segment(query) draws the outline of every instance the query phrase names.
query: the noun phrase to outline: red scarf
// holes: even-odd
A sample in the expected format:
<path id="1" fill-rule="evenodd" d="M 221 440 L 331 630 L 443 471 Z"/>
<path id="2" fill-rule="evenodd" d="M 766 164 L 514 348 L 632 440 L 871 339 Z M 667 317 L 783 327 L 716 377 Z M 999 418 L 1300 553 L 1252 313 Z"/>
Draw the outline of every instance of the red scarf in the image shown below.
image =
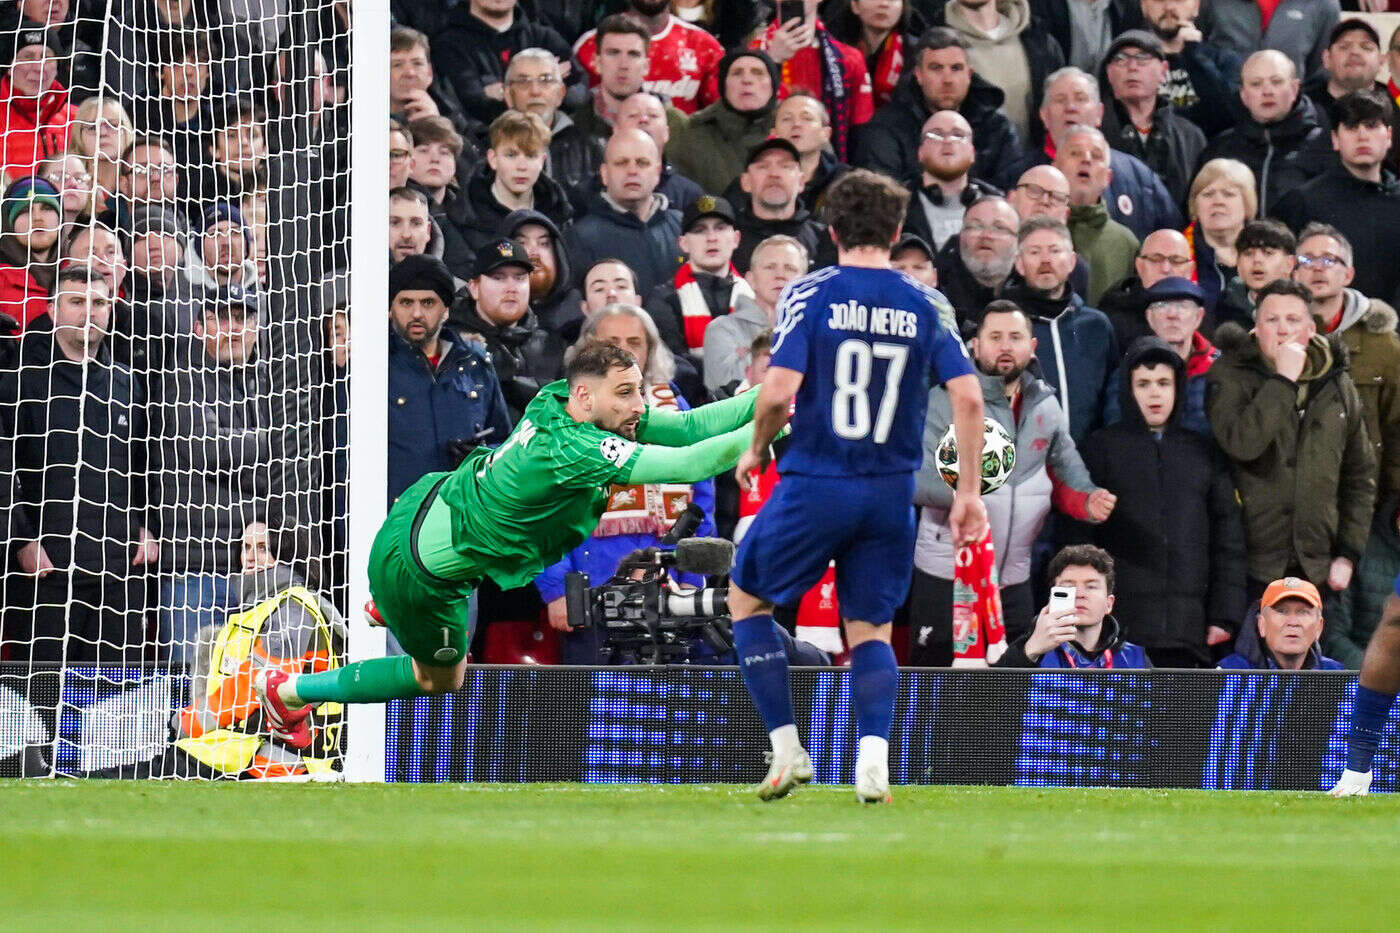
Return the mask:
<path id="1" fill-rule="evenodd" d="M 959 548 L 955 557 L 953 592 L 953 667 L 986 667 L 1000 658 L 1007 648 L 993 542 L 989 527 L 977 544 Z"/>
<path id="2" fill-rule="evenodd" d="M 1220 351 L 1198 331 L 1192 333 L 1192 346 L 1190 354 L 1187 360 L 1186 373 L 1188 379 L 1205 374 L 1220 355 Z"/>
<path id="3" fill-rule="evenodd" d="M 905 37 L 896 29 L 890 33 L 879 49 L 871 77 L 875 108 L 883 107 L 889 100 L 904 70 L 905 54 Z"/>
<path id="4" fill-rule="evenodd" d="M 1198 258 L 1195 244 L 1196 230 L 1196 226 L 1195 221 L 1191 221 L 1183 231 L 1183 235 L 1187 242 L 1189 251 L 1193 260 L 1192 271 L 1190 277 L 1190 281 L 1199 284 L 1199 265 L 1194 261 Z"/>
<path id="5" fill-rule="evenodd" d="M 682 313 L 685 340 L 689 348 L 698 353 L 703 352 L 703 340 L 706 329 L 715 318 L 699 287 L 690 263 L 686 262 L 680 268 L 673 279 Z M 734 280 L 730 296 L 728 313 L 733 313 L 737 299 L 741 296 L 754 297 L 751 287 L 731 263 L 728 275 Z"/>
<path id="6" fill-rule="evenodd" d="M 1398 106 L 1400 106 L 1400 87 L 1397 86 L 1393 77 L 1388 82 L 1388 91 L 1391 96 Z"/>

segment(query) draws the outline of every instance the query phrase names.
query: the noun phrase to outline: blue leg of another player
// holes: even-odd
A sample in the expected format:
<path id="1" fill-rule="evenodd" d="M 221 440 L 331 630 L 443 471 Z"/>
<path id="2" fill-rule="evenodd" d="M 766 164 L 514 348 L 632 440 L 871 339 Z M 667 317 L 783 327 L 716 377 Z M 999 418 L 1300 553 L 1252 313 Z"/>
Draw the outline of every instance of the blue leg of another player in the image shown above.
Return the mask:
<path id="1" fill-rule="evenodd" d="M 888 640 L 892 626 L 848 621 L 846 627 L 848 640 L 853 644 L 850 653 L 851 702 L 859 736 L 856 769 L 856 787 L 859 798 L 866 802 L 890 802 L 888 770 L 888 740 L 898 685 L 898 668 L 894 653 Z"/>
<path id="2" fill-rule="evenodd" d="M 768 774 L 758 788 L 759 797 L 765 801 L 783 797 L 797 786 L 811 780 L 813 773 L 810 758 L 800 744 L 792 704 L 786 651 L 770 606 L 736 588 L 731 586 L 730 607 L 735 620 L 732 627 L 735 649 L 742 679 L 769 733 L 773 749 L 773 758 Z"/>

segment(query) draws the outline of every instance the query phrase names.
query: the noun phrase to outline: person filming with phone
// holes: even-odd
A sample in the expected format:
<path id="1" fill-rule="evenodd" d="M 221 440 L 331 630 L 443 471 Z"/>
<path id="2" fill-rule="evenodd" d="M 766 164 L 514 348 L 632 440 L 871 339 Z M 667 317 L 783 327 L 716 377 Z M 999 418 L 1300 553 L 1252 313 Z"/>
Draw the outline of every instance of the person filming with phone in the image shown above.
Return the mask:
<path id="1" fill-rule="evenodd" d="M 1074 545 L 1062 549 L 1052 560 L 1048 569 L 1051 582 L 1050 601 L 1040 612 L 1030 633 L 1012 644 L 993 667 L 1011 667 L 1126 669 L 1148 669 L 1152 665 L 1143 647 L 1124 640 L 1119 623 L 1111 614 L 1114 604 L 1114 561 L 1108 552 L 1090 545 Z"/>

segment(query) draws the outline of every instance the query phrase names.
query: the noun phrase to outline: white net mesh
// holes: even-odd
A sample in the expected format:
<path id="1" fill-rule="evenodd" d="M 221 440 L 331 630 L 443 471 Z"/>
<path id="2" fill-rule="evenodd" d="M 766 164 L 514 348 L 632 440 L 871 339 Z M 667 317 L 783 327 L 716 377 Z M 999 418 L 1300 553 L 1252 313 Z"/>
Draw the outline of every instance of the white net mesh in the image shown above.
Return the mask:
<path id="1" fill-rule="evenodd" d="M 5 0 L 0 5 L 0 171 L 0 310 L 16 321 L 0 364 L 0 511 L 6 540 L 0 694 L 0 773 L 275 775 L 325 767 L 340 733 L 332 724 L 310 762 L 271 746 L 259 734 L 248 682 L 260 664 L 303 671 L 341 662 L 346 594 L 347 284 L 349 217 L 349 7 L 333 0 Z"/>

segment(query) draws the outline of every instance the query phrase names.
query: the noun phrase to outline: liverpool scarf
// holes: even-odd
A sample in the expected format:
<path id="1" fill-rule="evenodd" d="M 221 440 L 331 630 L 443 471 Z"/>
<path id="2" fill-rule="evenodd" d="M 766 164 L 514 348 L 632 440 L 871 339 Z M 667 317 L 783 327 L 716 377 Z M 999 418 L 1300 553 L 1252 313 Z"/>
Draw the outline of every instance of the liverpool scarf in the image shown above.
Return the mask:
<path id="1" fill-rule="evenodd" d="M 685 340 L 689 349 L 697 355 L 703 354 L 703 341 L 706 328 L 715 317 L 700 288 L 691 265 L 687 262 L 682 265 L 673 279 L 682 313 Z M 742 296 L 751 299 L 755 297 L 750 286 L 731 264 L 729 274 L 734 281 L 730 296 L 728 313 L 732 313 L 738 298 Z"/>
<path id="2" fill-rule="evenodd" d="M 896 29 L 888 35 L 878 51 L 871 76 L 874 104 L 876 108 L 883 107 L 889 100 L 904 70 L 905 37 Z"/>
<path id="3" fill-rule="evenodd" d="M 953 595 L 953 667 L 986 667 L 1000 658 L 1007 648 L 993 542 L 989 528 L 977 544 L 959 548 L 955 557 Z"/>

